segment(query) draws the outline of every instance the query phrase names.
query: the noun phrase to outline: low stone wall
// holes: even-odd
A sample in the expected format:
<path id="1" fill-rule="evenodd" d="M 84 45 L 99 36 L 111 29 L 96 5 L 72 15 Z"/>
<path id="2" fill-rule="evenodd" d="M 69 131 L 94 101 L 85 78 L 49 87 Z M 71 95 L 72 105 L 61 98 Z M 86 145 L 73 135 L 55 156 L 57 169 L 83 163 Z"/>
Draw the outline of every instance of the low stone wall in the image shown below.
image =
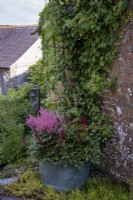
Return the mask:
<path id="1" fill-rule="evenodd" d="M 105 93 L 103 100 L 103 110 L 108 116 L 112 115 L 114 128 L 114 133 L 113 138 L 111 142 L 107 143 L 105 148 L 103 150 L 103 157 L 102 168 L 112 175 L 113 175 L 119 179 L 127 182 L 131 179 L 133 179 L 133 17 L 130 23 L 127 28 L 126 32 L 124 33 L 119 52 L 117 59 L 113 61 L 112 66 L 112 70 L 110 76 L 117 75 L 116 88 L 116 93 Z M 133 6 L 133 1 L 131 1 L 131 2 Z"/>

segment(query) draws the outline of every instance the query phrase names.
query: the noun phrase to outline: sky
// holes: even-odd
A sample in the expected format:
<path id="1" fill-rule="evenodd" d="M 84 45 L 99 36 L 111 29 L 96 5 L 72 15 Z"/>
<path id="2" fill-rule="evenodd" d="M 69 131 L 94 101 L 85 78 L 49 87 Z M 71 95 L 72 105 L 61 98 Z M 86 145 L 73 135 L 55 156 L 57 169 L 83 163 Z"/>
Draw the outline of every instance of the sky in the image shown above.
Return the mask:
<path id="1" fill-rule="evenodd" d="M 42 10 L 43 9 L 46 2 L 45 0 L 0 0 L 0 25 L 20 25 L 33 24 L 37 24 L 38 22 L 38 16 L 39 14 Z"/>

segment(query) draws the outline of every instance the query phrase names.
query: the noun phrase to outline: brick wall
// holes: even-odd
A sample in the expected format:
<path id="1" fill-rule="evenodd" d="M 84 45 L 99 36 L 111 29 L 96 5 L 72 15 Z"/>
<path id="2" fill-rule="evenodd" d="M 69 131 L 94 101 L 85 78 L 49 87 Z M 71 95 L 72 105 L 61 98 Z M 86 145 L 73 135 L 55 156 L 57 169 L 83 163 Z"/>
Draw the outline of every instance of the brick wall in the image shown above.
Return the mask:
<path id="1" fill-rule="evenodd" d="M 107 172 L 121 180 L 128 181 L 129 179 L 133 179 L 133 17 L 130 23 L 127 28 L 126 32 L 124 33 L 119 52 L 117 59 L 113 61 L 112 66 L 112 70 L 109 76 L 117 75 L 116 88 L 116 92 L 112 94 L 113 93 L 105 93 L 103 100 L 103 111 L 108 115 L 112 115 L 113 119 L 114 131 L 113 139 L 107 144 L 103 150 L 103 159 L 102 166 Z M 133 7 L 133 0 L 131 2 Z"/>

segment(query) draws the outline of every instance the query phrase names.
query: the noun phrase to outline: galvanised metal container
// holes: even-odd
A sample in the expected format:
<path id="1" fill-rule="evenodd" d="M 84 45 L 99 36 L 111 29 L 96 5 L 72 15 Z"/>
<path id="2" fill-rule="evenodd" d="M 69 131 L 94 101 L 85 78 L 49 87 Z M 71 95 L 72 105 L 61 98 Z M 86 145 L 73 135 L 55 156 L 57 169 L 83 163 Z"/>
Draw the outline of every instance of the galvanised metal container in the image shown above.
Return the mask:
<path id="1" fill-rule="evenodd" d="M 70 166 L 64 167 L 64 166 L 56 162 L 48 162 L 41 160 L 39 163 L 41 179 L 42 183 L 46 186 L 51 186 L 57 190 L 62 191 L 69 191 L 73 189 L 80 189 L 84 184 L 87 180 L 89 176 L 90 166 L 89 162 L 85 162 L 83 166 L 79 169 L 75 168 L 76 167 Z"/>

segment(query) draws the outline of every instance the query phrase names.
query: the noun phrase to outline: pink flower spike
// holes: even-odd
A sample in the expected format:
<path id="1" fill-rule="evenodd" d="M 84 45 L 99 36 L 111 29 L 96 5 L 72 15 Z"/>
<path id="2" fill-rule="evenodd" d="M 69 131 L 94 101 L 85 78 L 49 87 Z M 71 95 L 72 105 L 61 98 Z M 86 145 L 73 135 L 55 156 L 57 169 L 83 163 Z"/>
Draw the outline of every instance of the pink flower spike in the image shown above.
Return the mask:
<path id="1" fill-rule="evenodd" d="M 41 143 L 40 136 L 39 138 L 39 133 L 43 132 L 45 134 L 51 134 L 58 133 L 61 126 L 62 121 L 61 118 L 60 114 L 58 112 L 56 113 L 52 113 L 52 112 L 42 108 L 41 106 L 39 113 L 40 114 L 36 117 L 34 117 L 30 115 L 26 122 L 27 125 L 32 129 L 35 134 L 36 137 L 40 144 Z"/>

